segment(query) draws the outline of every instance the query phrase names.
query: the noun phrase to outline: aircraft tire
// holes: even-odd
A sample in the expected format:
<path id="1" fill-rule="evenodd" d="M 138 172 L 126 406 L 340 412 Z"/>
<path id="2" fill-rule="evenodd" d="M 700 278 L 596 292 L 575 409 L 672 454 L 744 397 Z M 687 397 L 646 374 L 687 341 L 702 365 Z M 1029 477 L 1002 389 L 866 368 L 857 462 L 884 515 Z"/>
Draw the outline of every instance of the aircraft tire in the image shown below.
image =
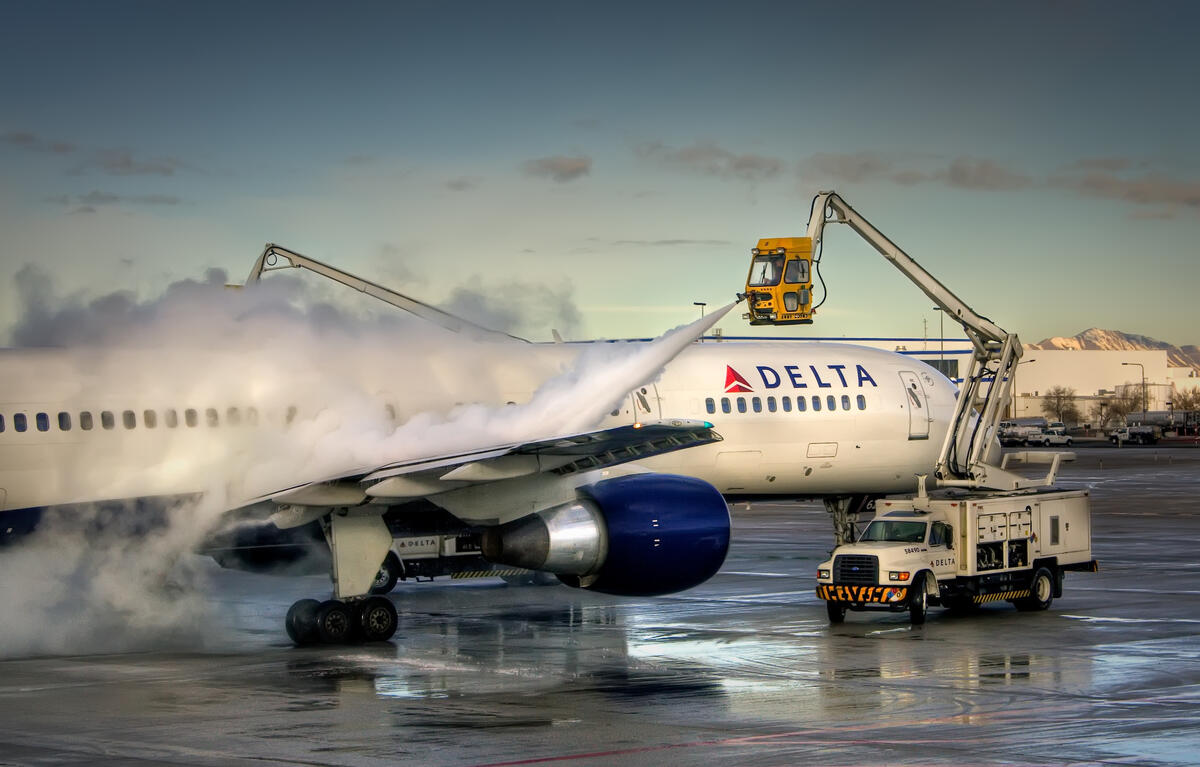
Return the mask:
<path id="1" fill-rule="evenodd" d="M 311 644 L 318 640 L 316 617 L 320 603 L 314 599 L 303 599 L 296 602 L 289 608 L 285 620 L 285 628 L 289 637 L 298 647 Z"/>
<path id="2" fill-rule="evenodd" d="M 329 600 L 320 604 L 316 612 L 316 629 L 319 640 L 325 644 L 341 644 L 351 641 L 355 635 L 354 615 L 352 609 L 340 600 Z"/>
<path id="3" fill-rule="evenodd" d="M 358 611 L 358 625 L 359 633 L 363 640 L 369 642 L 381 642 L 389 640 L 394 634 L 398 625 L 398 618 L 397 611 L 391 600 L 381 596 L 372 596 L 363 601 Z"/>

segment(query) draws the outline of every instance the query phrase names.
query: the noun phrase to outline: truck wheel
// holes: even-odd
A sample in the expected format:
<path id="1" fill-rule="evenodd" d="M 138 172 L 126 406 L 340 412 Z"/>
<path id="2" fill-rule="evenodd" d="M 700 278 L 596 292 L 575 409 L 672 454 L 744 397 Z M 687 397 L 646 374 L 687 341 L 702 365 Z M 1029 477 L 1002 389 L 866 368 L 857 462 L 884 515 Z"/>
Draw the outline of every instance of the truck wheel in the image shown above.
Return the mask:
<path id="1" fill-rule="evenodd" d="M 1030 597 L 1014 601 L 1014 603 L 1018 610 L 1025 611 L 1041 611 L 1049 608 L 1053 600 L 1054 579 L 1049 568 L 1041 567 L 1036 570 L 1030 583 Z"/>
<path id="2" fill-rule="evenodd" d="M 399 578 L 401 567 L 399 559 L 394 552 L 389 552 L 381 566 L 371 586 L 370 593 L 374 595 L 380 595 L 390 593 L 394 588 Z"/>
<path id="3" fill-rule="evenodd" d="M 910 621 L 912 625 L 921 625 L 925 623 L 928 603 L 925 583 L 926 575 L 922 573 L 916 576 L 913 583 L 909 601 L 909 607 Z"/>
<path id="4" fill-rule="evenodd" d="M 846 612 L 846 608 L 842 603 L 831 601 L 826 601 L 826 605 L 828 618 L 831 624 L 840 624 L 844 622 Z"/>

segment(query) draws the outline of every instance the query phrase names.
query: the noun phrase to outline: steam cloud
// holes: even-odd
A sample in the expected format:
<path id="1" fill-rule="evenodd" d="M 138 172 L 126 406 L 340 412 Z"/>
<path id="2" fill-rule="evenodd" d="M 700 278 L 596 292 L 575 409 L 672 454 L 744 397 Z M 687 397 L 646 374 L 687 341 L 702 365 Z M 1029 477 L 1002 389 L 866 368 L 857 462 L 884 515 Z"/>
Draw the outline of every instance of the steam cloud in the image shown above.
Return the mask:
<path id="1" fill-rule="evenodd" d="M 0 610 L 26 619 L 0 623 L 0 652 L 7 654 L 108 651 L 161 645 L 166 641 L 203 642 L 212 637 L 203 580 L 192 551 L 228 510 L 269 492 L 387 464 L 593 429 L 630 389 L 651 382 L 671 358 L 723 315 L 722 310 L 668 333 L 652 344 L 544 345 L 483 341 L 454 334 L 403 314 L 363 320 L 325 303 L 314 303 L 300 282 L 277 276 L 246 290 L 226 290 L 223 272 L 176 283 L 156 300 L 141 302 L 122 292 L 91 301 L 57 297 L 47 276 L 28 266 L 17 276 L 25 310 L 12 336 L 22 349 L 5 352 L 26 375 L 5 381 L 15 401 L 60 401 L 69 412 L 131 409 L 138 414 L 138 431 L 114 430 L 74 445 L 67 465 L 48 467 L 40 482 L 58 499 L 85 504 L 49 521 L 25 543 L 0 551 Z M 91 501 L 196 493 L 167 511 L 167 524 L 144 535 L 130 536 L 121 513 Z M 163 412 L 216 409 L 224 425 L 146 429 L 140 414 L 147 408 Z M 224 422 L 235 407 L 241 420 L 255 413 L 256 428 Z"/>

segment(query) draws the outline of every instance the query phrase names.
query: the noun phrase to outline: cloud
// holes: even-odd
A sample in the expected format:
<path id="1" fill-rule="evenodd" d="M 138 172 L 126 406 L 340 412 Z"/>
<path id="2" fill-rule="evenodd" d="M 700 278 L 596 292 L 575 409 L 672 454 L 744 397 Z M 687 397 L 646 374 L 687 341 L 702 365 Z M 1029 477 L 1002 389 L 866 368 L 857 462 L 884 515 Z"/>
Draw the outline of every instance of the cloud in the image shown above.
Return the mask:
<path id="1" fill-rule="evenodd" d="M 547 336 L 550 329 L 557 329 L 565 338 L 574 335 L 581 328 L 582 316 L 574 301 L 573 286 L 567 282 L 556 286 L 522 281 L 486 284 L 476 275 L 464 285 L 456 288 L 440 308 L 488 328 L 521 336 Z"/>
<path id="2" fill-rule="evenodd" d="M 126 176 L 131 175 L 150 175 L 171 176 L 178 170 L 186 167 L 182 161 L 173 157 L 165 157 L 146 160 L 136 159 L 128 149 L 101 149 L 93 152 L 89 160 L 75 169 L 74 173 L 81 174 L 93 169 L 112 175 Z"/>
<path id="3" fill-rule="evenodd" d="M 731 242 L 723 240 L 679 239 L 661 239 L 659 240 L 615 240 L 607 243 L 614 246 L 661 247 L 729 247 Z"/>
<path id="4" fill-rule="evenodd" d="M 992 191 L 1012 190 L 1029 187 L 1035 182 L 1027 175 L 1004 168 L 992 160 L 982 158 L 960 157 L 954 159 L 945 167 L 925 168 L 905 165 L 898 159 L 874 152 L 852 153 L 819 153 L 802 160 L 799 167 L 801 175 L 815 175 L 831 182 L 862 183 L 881 181 L 906 186 L 927 183 L 940 183 L 953 188 Z"/>
<path id="5" fill-rule="evenodd" d="M 127 203 L 142 205 L 169 206 L 180 205 L 183 201 L 178 196 L 162 194 L 128 195 L 122 196 L 114 193 L 97 190 L 93 190 L 85 194 L 72 196 L 68 195 L 59 195 L 46 198 L 46 202 L 65 206 L 72 205 L 83 206 L 72 212 L 94 212 L 96 206 L 103 206 Z"/>
<path id="6" fill-rule="evenodd" d="M 1026 188 L 1032 184 L 1032 179 L 1026 175 L 1007 170 L 990 160 L 960 157 L 953 160 L 948 168 L 935 174 L 935 177 L 952 187 L 978 190 L 999 191 Z"/>
<path id="7" fill-rule="evenodd" d="M 448 180 L 445 185 L 448 189 L 458 192 L 468 191 L 476 188 L 481 184 L 482 179 L 478 177 L 468 176 L 461 176 Z"/>
<path id="8" fill-rule="evenodd" d="M 1051 179 L 1051 185 L 1072 190 L 1083 196 L 1104 199 L 1118 200 L 1137 205 L 1159 205 L 1178 206 L 1200 210 L 1200 183 L 1176 180 L 1153 172 L 1136 177 L 1123 177 L 1115 173 L 1097 171 L 1075 176 L 1059 176 Z"/>
<path id="9" fill-rule="evenodd" d="M 0 141 L 22 148 L 33 151 L 39 151 L 57 154 L 65 154 L 73 152 L 76 148 L 73 144 L 62 141 L 53 141 L 42 138 L 31 132 L 25 131 L 11 131 L 0 135 Z"/>
<path id="10" fill-rule="evenodd" d="M 1095 157 L 1081 159 L 1067 166 L 1067 170 L 1120 172 L 1128 169 L 1134 165 L 1132 159 L 1120 157 Z"/>
<path id="11" fill-rule="evenodd" d="M 522 164 L 522 168 L 525 174 L 534 177 L 549 178 L 558 183 L 570 182 L 590 173 L 592 166 L 592 158 L 585 156 L 570 157 L 564 156 L 550 156 L 529 160 Z"/>
<path id="12" fill-rule="evenodd" d="M 894 162 L 874 152 L 859 152 L 850 154 L 840 153 L 817 153 L 801 161 L 800 168 L 802 175 L 815 174 L 838 181 L 854 183 L 884 179 L 894 180 Z"/>
<path id="13" fill-rule="evenodd" d="M 738 154 L 708 142 L 695 144 L 677 149 L 665 145 L 660 142 L 647 142 L 635 148 L 636 155 L 642 159 L 676 170 L 727 179 L 754 182 L 763 181 L 777 176 L 783 167 L 783 162 L 776 158 L 753 154 Z"/>

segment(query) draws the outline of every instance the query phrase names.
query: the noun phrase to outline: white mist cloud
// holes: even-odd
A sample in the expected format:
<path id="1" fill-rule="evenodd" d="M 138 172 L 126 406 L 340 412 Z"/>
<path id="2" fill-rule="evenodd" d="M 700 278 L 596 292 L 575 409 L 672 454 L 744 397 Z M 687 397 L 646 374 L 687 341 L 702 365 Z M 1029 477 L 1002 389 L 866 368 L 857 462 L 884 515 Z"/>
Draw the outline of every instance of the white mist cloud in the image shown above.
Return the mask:
<path id="1" fill-rule="evenodd" d="M 140 303 L 126 293 L 90 300 L 57 296 L 50 281 L 35 270 L 24 270 L 21 294 L 27 302 L 14 336 L 25 348 L 2 355 L 9 401 L 49 401 L 71 413 L 111 411 L 119 422 L 113 431 L 96 429 L 64 452 L 66 462 L 42 467 L 38 483 L 58 501 L 81 502 L 187 493 L 200 494 L 171 508 L 163 528 L 131 538 L 104 505 L 73 509 L 76 519 L 57 519 L 25 543 L 0 552 L 0 610 L 25 620 L 0 622 L 0 652 L 10 654 L 128 649 L 183 636 L 203 642 L 206 617 L 202 580 L 192 580 L 188 554 L 218 523 L 224 511 L 252 497 L 387 464 L 593 429 L 632 388 L 652 382 L 671 358 L 725 314 L 718 310 L 649 344 L 534 345 L 515 342 L 483 342 L 450 333 L 404 314 L 364 320 L 324 303 L 312 303 L 298 282 L 274 278 L 245 291 L 225 289 L 223 273 L 176 283 L 160 298 Z M 119 423 L 125 410 L 133 411 L 138 427 L 126 431 Z M 185 581 L 183 590 L 163 590 L 167 573 Z M 215 428 L 205 424 L 210 407 L 223 425 Z M 200 424 L 188 428 L 184 417 L 194 409 Z M 156 413 L 156 427 L 146 428 L 146 410 Z M 176 428 L 166 426 L 168 410 L 180 420 Z"/>

